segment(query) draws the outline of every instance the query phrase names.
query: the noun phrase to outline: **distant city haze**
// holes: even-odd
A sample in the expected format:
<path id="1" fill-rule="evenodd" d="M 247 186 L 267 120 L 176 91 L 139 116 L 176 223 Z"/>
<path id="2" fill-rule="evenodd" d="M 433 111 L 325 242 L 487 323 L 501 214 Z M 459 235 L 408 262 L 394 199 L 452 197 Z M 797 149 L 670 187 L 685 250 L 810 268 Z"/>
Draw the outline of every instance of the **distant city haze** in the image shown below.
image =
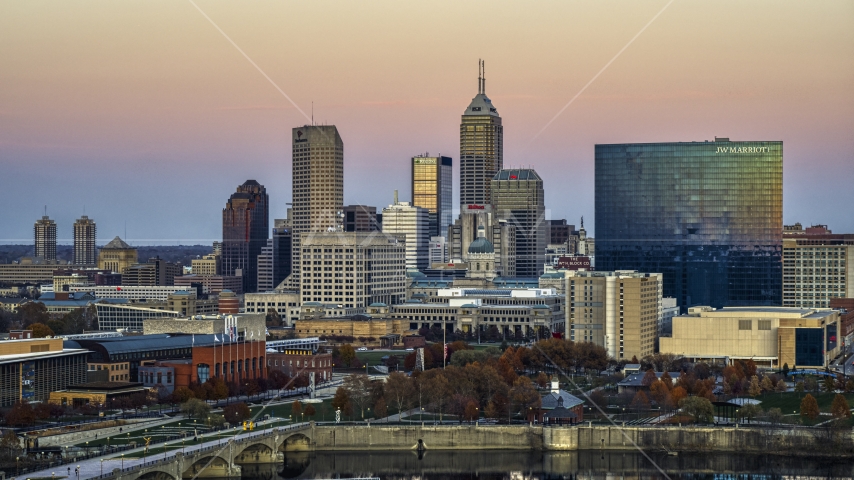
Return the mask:
<path id="1" fill-rule="evenodd" d="M 854 2 L 674 2 L 537 138 L 538 132 L 668 3 L 664 0 L 633 2 L 370 2 L 234 2 L 195 0 L 198 6 L 305 112 L 319 124 L 335 124 L 344 142 L 344 204 L 389 205 L 397 188 L 402 201 L 410 201 L 410 161 L 416 154 L 445 155 L 454 158 L 454 206 L 459 202 L 459 118 L 477 91 L 477 61 L 485 58 L 486 92 L 504 121 L 504 168 L 533 167 L 544 180 L 546 215 L 578 224 L 582 214 L 594 237 L 594 144 L 611 143 L 701 141 L 714 139 L 783 141 L 784 223 L 820 223 L 841 234 L 854 230 Z M 118 235 L 132 244 L 206 244 L 222 238 L 222 210 L 236 187 L 251 178 L 267 187 L 271 218 L 284 218 L 291 198 L 291 129 L 310 122 L 189 2 L 24 2 L 0 4 L 0 243 L 33 243 L 33 223 L 45 213 L 57 223 L 58 242 L 70 245 L 74 220 L 85 213 L 96 222 L 99 246 Z"/>

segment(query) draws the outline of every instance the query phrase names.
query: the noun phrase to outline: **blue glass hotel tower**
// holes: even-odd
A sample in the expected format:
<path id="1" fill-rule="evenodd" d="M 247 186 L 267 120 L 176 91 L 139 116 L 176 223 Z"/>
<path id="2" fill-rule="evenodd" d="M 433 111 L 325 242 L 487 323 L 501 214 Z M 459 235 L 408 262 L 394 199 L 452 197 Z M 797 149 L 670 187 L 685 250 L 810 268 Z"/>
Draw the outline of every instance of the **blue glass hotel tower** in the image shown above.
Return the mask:
<path id="1" fill-rule="evenodd" d="M 676 298 L 683 311 L 689 306 L 704 305 L 715 307 L 737 306 L 782 305 L 782 142 L 733 142 L 719 137 L 713 142 L 702 142 L 595 145 L 595 269 L 606 271 L 629 269 L 650 273 L 663 273 L 663 295 Z"/>

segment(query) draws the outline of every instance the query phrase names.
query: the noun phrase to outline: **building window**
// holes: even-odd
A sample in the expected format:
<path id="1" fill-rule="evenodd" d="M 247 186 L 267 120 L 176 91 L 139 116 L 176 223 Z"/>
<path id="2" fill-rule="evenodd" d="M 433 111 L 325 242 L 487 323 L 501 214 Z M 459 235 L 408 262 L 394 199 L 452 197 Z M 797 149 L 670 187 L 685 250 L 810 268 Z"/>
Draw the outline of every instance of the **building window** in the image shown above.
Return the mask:
<path id="1" fill-rule="evenodd" d="M 739 330 L 752 330 L 752 320 L 747 319 L 749 320 L 739 320 Z"/>
<path id="2" fill-rule="evenodd" d="M 210 376 L 210 369 L 209 365 L 205 364 L 197 364 L 197 375 L 199 383 L 203 384 L 209 380 Z"/>
<path id="3" fill-rule="evenodd" d="M 771 320 L 758 320 L 758 330 L 771 330 Z"/>

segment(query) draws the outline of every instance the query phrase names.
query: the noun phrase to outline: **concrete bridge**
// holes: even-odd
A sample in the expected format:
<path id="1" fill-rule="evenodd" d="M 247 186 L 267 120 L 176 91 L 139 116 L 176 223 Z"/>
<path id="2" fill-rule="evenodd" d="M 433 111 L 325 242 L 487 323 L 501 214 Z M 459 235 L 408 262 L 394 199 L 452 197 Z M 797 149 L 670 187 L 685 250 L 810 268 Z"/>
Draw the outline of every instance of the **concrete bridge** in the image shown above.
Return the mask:
<path id="1" fill-rule="evenodd" d="M 308 436 L 312 428 L 308 422 L 284 427 L 279 427 L 261 432 L 241 435 L 215 443 L 208 442 L 197 447 L 186 447 L 183 452 L 166 453 L 164 458 L 144 462 L 124 468 L 115 468 L 111 472 L 93 476 L 81 475 L 82 478 L 129 480 L 172 480 L 206 478 L 236 478 L 241 477 L 241 464 L 268 464 L 283 463 L 283 451 L 300 451 L 309 450 L 311 443 Z"/>

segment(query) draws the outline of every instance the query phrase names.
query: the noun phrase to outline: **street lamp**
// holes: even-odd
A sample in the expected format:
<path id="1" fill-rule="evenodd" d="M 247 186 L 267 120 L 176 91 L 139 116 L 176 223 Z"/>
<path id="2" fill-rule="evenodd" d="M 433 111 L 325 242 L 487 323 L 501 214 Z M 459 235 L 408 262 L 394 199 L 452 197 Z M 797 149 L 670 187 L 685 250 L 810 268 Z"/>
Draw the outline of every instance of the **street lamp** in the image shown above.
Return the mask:
<path id="1" fill-rule="evenodd" d="M 104 458 L 100 459 L 100 473 L 102 477 L 103 475 L 103 466 Z"/>
<path id="2" fill-rule="evenodd" d="M 20 475 L 19 474 L 19 463 L 20 457 L 18 456 L 16 456 L 16 476 Z"/>
<path id="3" fill-rule="evenodd" d="M 121 455 L 121 464 L 123 470 L 123 462 L 125 454 L 123 452 Z"/>

